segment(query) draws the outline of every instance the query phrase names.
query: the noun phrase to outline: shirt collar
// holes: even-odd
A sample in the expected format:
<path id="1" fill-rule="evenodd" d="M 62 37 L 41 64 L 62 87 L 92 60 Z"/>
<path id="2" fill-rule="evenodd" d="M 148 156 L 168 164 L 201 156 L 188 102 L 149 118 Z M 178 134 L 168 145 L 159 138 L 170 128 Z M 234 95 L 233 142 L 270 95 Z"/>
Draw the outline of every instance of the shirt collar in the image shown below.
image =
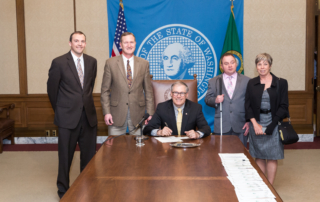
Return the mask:
<path id="1" fill-rule="evenodd" d="M 133 61 L 134 56 L 133 56 L 130 58 L 129 59 L 127 58 L 122 54 L 123 62 L 124 60 L 126 65 L 128 59 L 130 62 L 134 62 Z"/>
<path id="2" fill-rule="evenodd" d="M 225 79 L 230 77 L 231 76 L 234 77 L 232 78 L 237 78 L 237 72 L 234 72 L 233 74 L 229 76 L 230 75 L 228 75 L 224 73 L 223 74 L 223 78 Z"/>
<path id="3" fill-rule="evenodd" d="M 178 107 L 174 105 L 176 104 L 173 103 L 174 110 L 177 111 L 178 109 Z M 185 104 L 184 102 L 183 106 L 180 107 L 180 108 L 183 112 L 184 106 L 185 108 Z"/>
<path id="4" fill-rule="evenodd" d="M 77 62 L 78 57 L 74 54 L 72 53 L 74 52 L 70 51 L 74 61 Z M 79 58 L 80 58 L 80 61 L 83 61 L 83 52 Z"/>

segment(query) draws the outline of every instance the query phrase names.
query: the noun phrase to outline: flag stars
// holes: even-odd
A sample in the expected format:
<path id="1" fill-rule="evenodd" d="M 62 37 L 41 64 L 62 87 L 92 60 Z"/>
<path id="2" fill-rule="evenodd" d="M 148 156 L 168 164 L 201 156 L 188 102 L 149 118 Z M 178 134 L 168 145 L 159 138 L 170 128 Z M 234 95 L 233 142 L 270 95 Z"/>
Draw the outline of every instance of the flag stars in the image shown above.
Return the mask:
<path id="1" fill-rule="evenodd" d="M 114 46 L 112 52 L 112 56 L 117 56 L 115 55 L 121 54 L 122 50 L 119 45 L 120 43 L 120 38 L 121 34 L 127 31 L 126 22 L 123 9 L 121 8 L 123 7 L 119 7 L 119 10 L 118 15 L 116 20 L 117 22 L 115 34 L 114 39 L 114 43 L 113 41 Z"/>

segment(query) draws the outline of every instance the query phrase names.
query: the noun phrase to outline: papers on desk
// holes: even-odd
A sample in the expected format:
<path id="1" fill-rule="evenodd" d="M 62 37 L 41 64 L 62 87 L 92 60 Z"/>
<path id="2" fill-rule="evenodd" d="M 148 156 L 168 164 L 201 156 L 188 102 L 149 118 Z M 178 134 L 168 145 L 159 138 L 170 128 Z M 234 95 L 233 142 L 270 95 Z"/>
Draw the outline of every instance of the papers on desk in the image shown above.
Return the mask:
<path id="1" fill-rule="evenodd" d="M 227 173 L 228 177 L 227 177 L 235 188 L 235 191 L 239 202 L 276 202 L 275 197 L 268 187 L 263 181 L 258 173 L 251 164 L 248 158 L 242 153 L 219 153 L 223 165 Z"/>
<path id="2" fill-rule="evenodd" d="M 170 136 L 166 137 L 156 137 L 154 138 L 163 143 L 179 142 L 182 142 L 183 139 L 190 139 L 190 138 L 186 136 L 187 137 L 181 137 Z"/>

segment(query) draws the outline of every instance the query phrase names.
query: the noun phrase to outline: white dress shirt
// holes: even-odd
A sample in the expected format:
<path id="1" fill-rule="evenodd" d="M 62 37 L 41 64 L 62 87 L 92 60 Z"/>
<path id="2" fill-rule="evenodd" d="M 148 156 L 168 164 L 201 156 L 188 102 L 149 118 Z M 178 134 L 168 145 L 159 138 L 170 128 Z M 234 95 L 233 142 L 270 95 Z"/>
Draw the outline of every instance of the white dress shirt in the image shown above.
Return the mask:
<path id="1" fill-rule="evenodd" d="M 124 64 L 126 76 L 127 74 L 127 62 L 129 59 L 129 63 L 131 68 L 132 75 L 132 79 L 133 79 L 134 71 L 134 56 L 132 56 L 132 57 L 128 59 L 123 55 L 122 56 Z"/>
<path id="2" fill-rule="evenodd" d="M 80 62 L 83 74 L 83 77 L 85 72 L 84 69 L 84 64 L 83 53 L 80 57 Z M 78 58 L 76 55 L 74 55 L 72 51 L 70 51 L 72 56 L 75 63 L 76 68 L 77 70 Z"/>

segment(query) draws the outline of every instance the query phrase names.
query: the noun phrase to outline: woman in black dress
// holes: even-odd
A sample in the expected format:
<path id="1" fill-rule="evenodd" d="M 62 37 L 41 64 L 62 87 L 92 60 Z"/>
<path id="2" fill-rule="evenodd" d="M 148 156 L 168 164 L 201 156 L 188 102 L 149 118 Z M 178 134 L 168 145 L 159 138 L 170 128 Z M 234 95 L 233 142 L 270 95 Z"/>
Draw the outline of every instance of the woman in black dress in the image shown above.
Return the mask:
<path id="1" fill-rule="evenodd" d="M 266 176 L 271 184 L 273 184 L 277 169 L 278 159 L 284 159 L 284 152 L 283 145 L 280 139 L 278 129 L 278 122 L 287 117 L 288 113 L 288 85 L 287 80 L 277 77 L 271 73 L 272 58 L 268 53 L 263 53 L 256 56 L 255 63 L 259 76 L 252 79 L 248 82 L 246 93 L 245 107 L 246 111 L 246 119 L 250 120 L 249 139 L 249 151 L 252 157 L 254 157 L 257 164 Z"/>

